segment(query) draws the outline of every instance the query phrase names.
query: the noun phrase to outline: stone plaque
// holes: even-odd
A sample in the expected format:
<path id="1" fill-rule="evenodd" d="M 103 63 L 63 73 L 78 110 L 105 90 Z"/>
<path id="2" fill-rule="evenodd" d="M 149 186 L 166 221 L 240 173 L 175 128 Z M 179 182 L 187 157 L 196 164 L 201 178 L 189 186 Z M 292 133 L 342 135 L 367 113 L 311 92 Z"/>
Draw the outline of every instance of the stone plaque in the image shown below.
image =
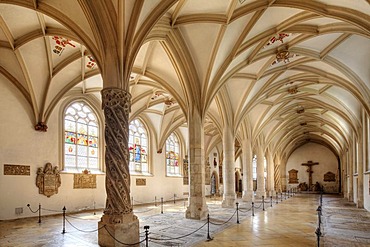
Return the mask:
<path id="1" fill-rule="evenodd" d="M 210 164 L 208 159 L 207 162 L 207 163 L 205 167 L 205 185 L 210 185 L 211 183 L 211 176 L 210 171 L 211 173 L 211 169 Z"/>
<path id="2" fill-rule="evenodd" d="M 136 178 L 136 186 L 146 186 L 146 179 L 142 178 Z"/>
<path id="3" fill-rule="evenodd" d="M 188 161 L 188 157 L 189 156 L 185 155 L 185 159 L 183 161 L 183 185 L 189 185 L 189 170 Z"/>
<path id="4" fill-rule="evenodd" d="M 92 189 L 96 188 L 96 174 L 83 173 L 81 174 L 74 174 L 74 189 L 86 189 L 84 188 Z"/>
<path id="5" fill-rule="evenodd" d="M 288 170 L 289 176 L 289 184 L 296 183 L 298 183 L 298 178 L 297 176 L 298 170 L 293 169 L 289 171 Z"/>
<path id="6" fill-rule="evenodd" d="M 335 174 L 329 171 L 330 172 L 325 173 L 324 176 L 324 181 L 327 182 L 334 182 L 336 181 Z"/>
<path id="7" fill-rule="evenodd" d="M 4 164 L 4 175 L 21 175 L 30 176 L 30 166 L 24 165 L 18 165 Z"/>
<path id="8" fill-rule="evenodd" d="M 51 163 L 46 163 L 48 164 L 45 164 L 44 168 L 40 167 L 38 168 L 36 180 L 36 185 L 39 189 L 39 194 L 43 194 L 48 197 L 58 193 L 58 189 L 61 185 L 61 178 L 58 166 L 54 166 L 54 168 L 53 168 Z"/>

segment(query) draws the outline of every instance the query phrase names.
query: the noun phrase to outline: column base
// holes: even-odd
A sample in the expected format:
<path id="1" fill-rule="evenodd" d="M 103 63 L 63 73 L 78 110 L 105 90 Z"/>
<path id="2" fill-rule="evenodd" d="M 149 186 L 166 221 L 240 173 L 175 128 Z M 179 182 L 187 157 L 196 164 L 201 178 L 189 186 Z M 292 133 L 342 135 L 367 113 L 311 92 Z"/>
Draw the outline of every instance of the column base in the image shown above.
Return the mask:
<path id="1" fill-rule="evenodd" d="M 243 201 L 247 201 L 250 202 L 254 201 L 254 191 L 243 191 L 242 198 Z"/>
<path id="2" fill-rule="evenodd" d="M 190 219 L 202 220 L 207 218 L 209 211 L 207 205 L 205 201 L 205 198 L 191 198 L 189 204 L 185 213 L 185 218 Z"/>
<path id="3" fill-rule="evenodd" d="M 272 190 L 270 192 L 269 190 L 268 196 L 271 197 L 272 195 L 272 197 L 276 196 L 276 191 Z"/>
<path id="4" fill-rule="evenodd" d="M 98 242 L 99 246 L 110 247 L 123 247 L 128 245 L 126 244 L 132 244 L 140 242 L 139 229 L 139 221 L 137 217 L 133 214 L 126 214 L 119 217 L 122 220 L 118 223 L 112 223 L 112 217 L 116 216 L 104 215 L 102 216 L 101 221 L 98 222 L 98 229 L 99 227 L 98 236 Z M 133 246 L 138 247 L 141 245 L 139 244 L 135 245 L 130 245 Z M 117 241 L 119 241 L 123 243 L 122 244 Z"/>
<path id="5" fill-rule="evenodd" d="M 257 189 L 255 198 L 259 199 L 263 199 L 262 198 L 263 195 L 266 199 L 266 192 L 264 191 L 258 191 Z"/>
<path id="6" fill-rule="evenodd" d="M 222 203 L 222 207 L 225 208 L 232 208 L 236 207 L 236 196 L 235 194 L 233 195 L 224 195 Z"/>

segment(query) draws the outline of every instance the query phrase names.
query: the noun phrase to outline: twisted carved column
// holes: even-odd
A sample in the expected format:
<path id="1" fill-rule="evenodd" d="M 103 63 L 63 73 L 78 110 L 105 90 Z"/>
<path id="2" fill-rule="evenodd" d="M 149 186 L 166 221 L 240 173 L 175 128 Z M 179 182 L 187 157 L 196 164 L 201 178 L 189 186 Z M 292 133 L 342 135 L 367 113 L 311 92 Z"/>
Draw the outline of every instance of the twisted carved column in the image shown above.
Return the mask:
<path id="1" fill-rule="evenodd" d="M 281 179 L 280 168 L 280 164 L 276 163 L 275 162 L 274 171 L 275 191 L 277 192 L 281 192 Z"/>
<path id="2" fill-rule="evenodd" d="M 106 124 L 105 129 L 106 151 L 105 155 L 106 171 L 106 190 L 107 194 L 106 207 L 103 214 L 110 216 L 110 223 L 122 223 L 120 215 L 132 213 L 132 208 L 130 200 L 130 176 L 129 171 L 128 132 L 128 118 L 130 110 L 130 105 L 131 95 L 126 91 L 116 88 L 107 88 L 102 90 L 102 105 L 104 112 Z"/>
<path id="3" fill-rule="evenodd" d="M 139 222 L 133 211 L 130 199 L 130 185 L 129 162 L 128 142 L 129 134 L 129 117 L 131 97 L 130 93 L 118 88 L 106 88 L 102 90 L 102 107 L 104 111 L 105 119 L 105 132 L 106 150 L 105 154 L 106 174 L 106 191 L 107 195 L 105 211 L 99 224 L 99 245 L 104 246 L 122 246 L 113 239 L 116 238 L 125 243 L 137 243 L 139 240 Z"/>

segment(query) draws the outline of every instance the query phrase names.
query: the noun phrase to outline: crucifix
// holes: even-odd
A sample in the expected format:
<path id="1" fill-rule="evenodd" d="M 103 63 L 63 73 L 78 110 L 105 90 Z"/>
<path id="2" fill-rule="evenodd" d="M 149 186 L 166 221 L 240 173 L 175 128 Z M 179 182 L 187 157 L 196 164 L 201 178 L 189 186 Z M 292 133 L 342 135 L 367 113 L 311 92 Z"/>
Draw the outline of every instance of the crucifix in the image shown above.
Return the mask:
<path id="1" fill-rule="evenodd" d="M 306 163 L 302 163 L 302 166 L 306 166 L 308 167 L 307 171 L 309 174 L 309 185 L 308 189 L 310 192 L 312 185 L 312 172 L 313 174 L 312 167 L 313 165 L 317 165 L 320 163 L 316 162 L 309 161 Z"/>

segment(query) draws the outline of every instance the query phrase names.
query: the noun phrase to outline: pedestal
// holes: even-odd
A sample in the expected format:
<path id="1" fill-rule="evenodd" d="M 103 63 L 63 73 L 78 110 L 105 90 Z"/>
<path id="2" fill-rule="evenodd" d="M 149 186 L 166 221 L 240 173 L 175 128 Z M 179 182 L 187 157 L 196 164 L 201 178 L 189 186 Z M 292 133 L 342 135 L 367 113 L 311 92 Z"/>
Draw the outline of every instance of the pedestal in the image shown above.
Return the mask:
<path id="1" fill-rule="evenodd" d="M 201 220 L 206 219 L 209 212 L 207 205 L 205 202 L 205 198 L 201 197 L 192 197 L 190 201 L 186 211 L 185 213 L 185 217 L 188 219 L 192 219 Z"/>
<path id="2" fill-rule="evenodd" d="M 254 201 L 254 191 L 243 191 L 242 200 L 245 201 L 250 202 Z"/>
<path id="3" fill-rule="evenodd" d="M 128 245 L 126 244 L 132 244 L 140 242 L 139 235 L 139 220 L 135 215 L 131 214 L 127 214 L 122 216 L 122 221 L 118 223 L 111 223 L 111 216 L 107 215 L 102 216 L 101 220 L 98 224 L 98 228 L 100 229 L 98 233 L 98 242 L 99 246 L 106 247 L 123 247 Z M 130 245 L 133 246 L 138 247 L 141 245 L 139 244 L 135 245 Z"/>
<path id="4" fill-rule="evenodd" d="M 224 195 L 224 197 L 222 203 L 222 207 L 225 208 L 234 208 L 236 205 L 236 195 Z"/>

